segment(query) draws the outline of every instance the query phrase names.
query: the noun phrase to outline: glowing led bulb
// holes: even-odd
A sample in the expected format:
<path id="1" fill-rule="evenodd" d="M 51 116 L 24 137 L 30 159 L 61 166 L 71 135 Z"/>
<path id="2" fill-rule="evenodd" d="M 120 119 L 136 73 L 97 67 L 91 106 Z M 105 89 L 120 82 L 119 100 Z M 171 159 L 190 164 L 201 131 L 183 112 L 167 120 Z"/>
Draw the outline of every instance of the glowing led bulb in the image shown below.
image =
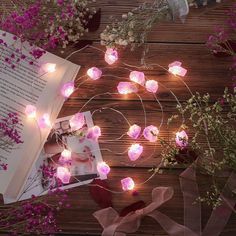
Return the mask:
<path id="1" fill-rule="evenodd" d="M 157 141 L 157 137 L 159 133 L 159 131 L 157 127 L 152 125 L 151 125 L 149 126 L 148 126 L 144 129 L 143 134 L 144 137 L 151 142 L 155 142 Z"/>
<path id="2" fill-rule="evenodd" d="M 119 93 L 122 94 L 127 94 L 134 93 L 138 92 L 138 90 L 136 86 L 134 86 L 136 85 L 130 82 L 120 82 L 117 87 Z"/>
<path id="3" fill-rule="evenodd" d="M 149 80 L 147 81 L 146 82 L 145 86 L 147 90 L 148 91 L 152 93 L 156 93 L 158 89 L 158 82 L 154 80 Z"/>
<path id="4" fill-rule="evenodd" d="M 87 134 L 87 138 L 89 139 L 93 139 L 91 140 L 97 141 L 98 139 L 101 135 L 101 130 L 99 126 L 94 126 L 90 128 L 89 127 Z"/>
<path id="5" fill-rule="evenodd" d="M 45 113 L 40 119 L 39 117 L 38 123 L 40 128 L 51 128 L 51 123 L 49 114 Z"/>
<path id="6" fill-rule="evenodd" d="M 127 133 L 128 136 L 134 139 L 137 139 L 139 136 L 141 131 L 141 127 L 135 124 L 131 126 L 130 125 L 129 131 Z"/>
<path id="7" fill-rule="evenodd" d="M 25 113 L 27 117 L 28 118 L 33 119 L 31 118 L 36 118 L 36 107 L 32 105 L 27 105 L 25 109 Z"/>
<path id="8" fill-rule="evenodd" d="M 70 96 L 74 91 L 74 82 L 70 82 L 66 83 L 62 86 L 61 91 L 62 96 L 66 98 L 69 98 Z"/>
<path id="9" fill-rule="evenodd" d="M 176 61 L 174 62 L 170 64 L 169 63 L 169 67 L 168 65 L 169 69 L 168 71 L 173 74 L 175 75 L 184 76 L 186 75 L 187 71 L 185 68 L 181 67 L 182 63 L 178 61 Z"/>
<path id="10" fill-rule="evenodd" d="M 187 133 L 183 130 L 184 131 L 178 132 L 176 133 L 176 137 L 175 139 L 176 145 L 182 148 L 186 147 L 188 144 L 188 137 Z"/>
<path id="11" fill-rule="evenodd" d="M 56 177 L 60 179 L 63 184 L 68 184 L 70 182 L 71 174 L 68 168 L 60 166 L 58 168 L 57 166 Z"/>
<path id="12" fill-rule="evenodd" d="M 51 63 L 47 63 L 43 65 L 43 70 L 48 73 L 52 73 L 56 71 L 56 64 Z"/>
<path id="13" fill-rule="evenodd" d="M 84 114 L 82 113 L 75 113 L 77 114 L 73 115 L 69 121 L 70 126 L 72 131 L 78 130 L 82 128 L 84 126 L 85 122 Z"/>
<path id="14" fill-rule="evenodd" d="M 143 151 L 143 146 L 142 146 L 139 144 L 132 144 L 129 149 L 128 151 L 128 155 L 131 161 L 134 161 L 138 159 L 142 153 Z"/>
<path id="15" fill-rule="evenodd" d="M 128 178 L 125 178 L 121 180 L 122 188 L 124 191 L 133 190 L 135 186 L 135 184 L 132 178 L 130 177 L 126 177 Z"/>
<path id="16" fill-rule="evenodd" d="M 100 78 L 101 78 L 102 74 L 102 71 L 96 67 L 93 67 L 87 70 L 87 74 L 91 79 L 96 80 Z"/>
<path id="17" fill-rule="evenodd" d="M 110 171 L 110 167 L 104 162 L 101 162 L 97 164 L 97 169 L 99 173 L 104 175 L 108 175 Z"/>
<path id="18" fill-rule="evenodd" d="M 136 71 L 132 71 L 129 76 L 130 80 L 137 83 L 141 85 L 144 85 L 145 83 L 145 76 L 143 72 Z"/>
<path id="19" fill-rule="evenodd" d="M 111 48 L 107 48 L 106 52 L 105 53 L 105 58 L 104 58 L 106 62 L 110 65 L 114 64 L 118 59 L 118 54 L 116 50 Z"/>
<path id="20" fill-rule="evenodd" d="M 71 156 L 72 154 L 70 150 L 66 149 L 64 149 L 63 152 L 62 152 L 60 157 L 59 160 L 62 164 L 66 163 L 71 161 Z"/>

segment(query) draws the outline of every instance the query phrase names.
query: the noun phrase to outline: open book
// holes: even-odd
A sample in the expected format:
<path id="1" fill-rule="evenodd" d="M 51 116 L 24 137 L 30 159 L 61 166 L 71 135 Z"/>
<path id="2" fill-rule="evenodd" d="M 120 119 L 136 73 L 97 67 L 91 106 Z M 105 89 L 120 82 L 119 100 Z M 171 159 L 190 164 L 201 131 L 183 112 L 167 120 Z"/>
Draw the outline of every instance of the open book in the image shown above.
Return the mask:
<path id="1" fill-rule="evenodd" d="M 23 188 L 23 190 L 16 200 L 4 195 L 4 203 L 10 203 L 31 198 L 32 195 L 37 196 L 43 195 L 58 187 L 61 189 L 66 189 L 90 183 L 94 178 L 106 179 L 106 174 L 98 173 L 97 168 L 97 164 L 103 161 L 98 142 L 87 137 L 88 130 L 94 126 L 91 113 L 88 111 L 83 113 L 85 120 L 85 124 L 78 130 L 72 132 L 69 121 L 73 116 L 69 116 L 57 119 L 51 130 L 50 134 L 44 144 L 43 148 L 32 167 Z M 56 170 L 58 166 L 65 166 L 61 162 L 61 154 L 65 148 L 71 151 L 71 156 L 70 160 L 66 165 L 70 172 L 69 182 L 63 183 L 56 177 Z"/>
<path id="2" fill-rule="evenodd" d="M 28 44 L 24 43 L 21 47 L 26 56 L 26 60 L 21 60 L 13 70 L 5 58 L 10 57 L 12 53 L 15 53 L 14 45 L 18 42 L 12 39 L 14 35 L 0 31 L 0 38 L 7 42 L 8 48 L 0 43 L 0 52 L 1 50 L 0 63 L 0 116 L 3 117 L 10 112 L 15 112 L 19 114 L 22 125 L 19 127 L 22 139 L 24 143 L 9 151 L 0 149 L 0 158 L 5 159 L 8 166 L 7 171 L 0 171 L 0 193 L 6 197 L 12 199 L 17 199 L 21 194 L 30 171 L 34 163 L 42 150 L 44 143 L 50 132 L 50 128 L 45 128 L 40 130 L 36 121 L 27 119 L 25 112 L 25 107 L 30 104 L 37 107 L 37 115 L 41 116 L 46 113 L 50 114 L 50 119 L 53 125 L 65 100 L 61 95 L 60 90 L 61 86 L 66 82 L 73 81 L 78 73 L 80 66 L 74 64 L 50 53 L 46 53 L 32 65 L 28 63 L 27 58 L 30 57 Z M 56 64 L 56 71 L 52 73 L 42 73 L 41 67 L 47 63 L 52 63 Z"/>

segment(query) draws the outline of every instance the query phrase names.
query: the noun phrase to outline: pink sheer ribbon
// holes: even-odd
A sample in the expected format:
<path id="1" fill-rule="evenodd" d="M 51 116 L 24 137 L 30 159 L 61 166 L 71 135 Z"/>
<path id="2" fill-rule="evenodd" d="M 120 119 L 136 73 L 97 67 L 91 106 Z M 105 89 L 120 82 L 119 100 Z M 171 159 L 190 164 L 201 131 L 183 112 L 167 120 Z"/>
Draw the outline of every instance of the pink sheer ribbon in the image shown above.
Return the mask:
<path id="1" fill-rule="evenodd" d="M 171 187 L 158 187 L 152 190 L 152 202 L 146 207 L 140 210 L 135 211 L 130 213 L 124 217 L 119 217 L 118 213 L 111 207 L 104 209 L 98 211 L 93 214 L 96 219 L 97 219 L 104 229 L 102 235 L 103 236 L 124 236 L 128 233 L 133 233 L 137 231 L 140 225 L 142 217 L 147 216 L 154 218 L 163 228 L 168 234 L 175 236 L 183 236 L 185 231 L 189 236 L 198 236 L 194 232 L 184 226 L 179 224 L 171 219 L 167 216 L 156 210 L 159 207 L 172 198 L 174 192 Z"/>
<path id="2" fill-rule="evenodd" d="M 103 236 L 124 236 L 128 233 L 133 233 L 137 231 L 141 223 L 142 217 L 147 216 L 151 217 L 156 220 L 167 233 L 172 236 L 218 236 L 220 234 L 227 223 L 236 203 L 236 198 L 232 195 L 232 191 L 236 189 L 236 174 L 231 173 L 220 196 L 223 201 L 222 205 L 213 210 L 211 215 L 203 231 L 201 229 L 201 204 L 195 201 L 199 196 L 198 186 L 196 180 L 196 171 L 193 164 L 180 174 L 180 185 L 183 193 L 184 205 L 184 225 L 179 224 L 164 214 L 158 211 L 157 209 L 166 202 L 171 199 L 174 193 L 172 187 L 156 187 L 152 192 L 152 202 L 145 208 L 130 213 L 124 217 L 119 217 L 118 213 L 111 207 L 97 211 L 92 215 L 97 219 L 104 229 L 102 235 Z"/>

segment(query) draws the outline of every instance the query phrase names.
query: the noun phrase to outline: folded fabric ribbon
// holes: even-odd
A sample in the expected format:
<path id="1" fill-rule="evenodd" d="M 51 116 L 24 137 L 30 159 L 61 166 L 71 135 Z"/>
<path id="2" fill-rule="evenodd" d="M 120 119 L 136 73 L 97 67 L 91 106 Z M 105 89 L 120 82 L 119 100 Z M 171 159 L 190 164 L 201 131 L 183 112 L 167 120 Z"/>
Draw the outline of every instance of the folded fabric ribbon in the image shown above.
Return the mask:
<path id="1" fill-rule="evenodd" d="M 184 225 L 179 224 L 157 210 L 162 205 L 166 202 L 171 199 L 174 193 L 173 188 L 169 187 L 156 187 L 152 192 L 152 202 L 144 208 L 130 213 L 124 217 L 120 217 L 118 213 L 111 207 L 97 211 L 92 215 L 97 219 L 104 229 L 102 235 L 103 236 L 124 236 L 128 233 L 133 233 L 137 231 L 141 223 L 142 217 L 147 216 L 154 218 L 169 235 L 174 236 L 217 236 L 221 233 L 229 218 L 236 203 L 236 198 L 229 192 L 235 191 L 236 187 L 236 175 L 232 172 L 227 181 L 220 197 L 223 201 L 222 205 L 214 209 L 203 231 L 201 225 L 201 203 L 195 201 L 199 196 L 198 186 L 196 180 L 196 170 L 193 164 L 186 169 L 180 176 L 180 183 L 183 194 L 184 204 Z"/>
<path id="2" fill-rule="evenodd" d="M 128 233 L 133 233 L 137 231 L 140 225 L 142 217 L 147 216 L 154 218 L 163 228 L 168 234 L 175 236 L 183 236 L 185 232 L 187 236 L 197 236 L 197 234 L 192 231 L 184 226 L 179 224 L 171 219 L 167 216 L 156 210 L 158 208 L 166 202 L 171 199 L 174 193 L 173 188 L 169 187 L 156 187 L 152 192 L 152 202 L 147 206 L 142 209 L 132 212 L 127 215 L 123 217 L 119 217 L 118 213 L 111 207 L 104 209 L 98 211 L 93 214 L 96 219 L 97 219 L 104 229 L 102 235 L 103 236 L 124 236 Z"/>

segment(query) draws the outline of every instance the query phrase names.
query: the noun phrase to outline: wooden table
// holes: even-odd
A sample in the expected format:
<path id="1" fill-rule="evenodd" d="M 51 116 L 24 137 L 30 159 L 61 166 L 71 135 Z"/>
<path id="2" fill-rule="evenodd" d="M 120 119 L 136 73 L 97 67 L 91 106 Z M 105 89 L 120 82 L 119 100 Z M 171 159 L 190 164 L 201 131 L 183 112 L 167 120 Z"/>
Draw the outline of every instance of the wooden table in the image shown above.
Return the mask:
<path id="1" fill-rule="evenodd" d="M 192 9 L 185 23 L 165 23 L 157 25 L 149 35 L 148 43 L 149 51 L 146 58 L 147 62 L 152 64 L 157 63 L 165 67 L 170 63 L 176 60 L 182 61 L 184 67 L 188 69 L 188 74 L 184 79 L 193 91 L 204 93 L 209 92 L 216 100 L 222 93 L 225 86 L 231 86 L 231 75 L 229 69 L 230 59 L 218 58 L 211 55 L 205 44 L 207 38 L 213 31 L 214 27 L 223 23 L 225 19 L 225 11 L 229 9 L 234 0 L 224 0 L 223 3 L 201 9 Z M 69 197 L 72 207 L 61 212 L 58 217 L 58 223 L 63 235 L 100 235 L 103 229 L 92 215 L 96 210 L 100 209 L 91 198 L 87 185 L 69 190 Z M 129 192 L 121 194 L 113 194 L 113 206 L 118 211 L 129 204 L 143 199 L 146 203 L 150 202 L 152 188 L 159 186 L 172 186 L 174 190 L 174 197 L 162 207 L 161 211 L 183 225 L 183 202 L 179 184 L 179 174 L 183 171 L 179 169 L 163 170 L 163 174 L 157 175 L 143 186 L 139 188 L 137 196 L 132 196 Z M 142 182 L 150 176 L 149 169 L 159 163 L 161 147 L 158 143 L 154 157 L 145 161 L 138 161 L 134 168 L 128 159 L 127 154 L 119 155 L 104 151 L 102 152 L 104 160 L 112 167 L 108 182 L 112 190 L 121 191 L 120 178 L 130 176 L 138 183 Z M 126 132 L 128 127 L 121 116 L 109 110 L 94 115 L 94 122 L 101 127 L 103 135 L 100 144 L 101 148 L 108 148 L 116 152 L 123 152 L 131 144 L 131 140 L 126 137 L 116 142 L 102 143 L 102 140 L 113 139 Z M 76 113 L 89 98 L 96 94 L 108 92 L 115 92 L 119 79 L 108 76 L 97 81 L 87 82 L 66 102 L 59 116 L 62 117 Z M 123 112 L 131 123 L 137 123 L 143 126 L 144 124 L 142 107 L 138 98 L 132 95 L 128 97 L 104 95 L 93 100 L 84 110 L 94 110 L 101 107 L 113 107 Z M 88 35 L 87 39 L 93 41 L 93 45 L 105 49 L 99 45 L 99 34 L 110 21 L 109 16 L 113 15 L 120 16 L 143 1 L 139 0 L 97 0 L 96 4 L 101 10 L 101 26 L 97 32 Z M 189 93 L 182 83 L 157 66 L 153 69 L 144 71 L 148 78 L 157 80 L 175 92 L 179 99 L 183 101 L 189 98 Z M 71 57 L 71 61 L 82 66 L 78 77 L 84 74 L 90 66 L 107 67 L 103 59 L 103 54 L 90 48 Z M 128 78 L 128 72 L 121 68 L 123 62 L 134 65 L 139 65 L 142 52 L 142 47 L 133 52 L 128 50 L 120 51 L 120 62 L 114 66 L 104 69 L 105 73 Z M 164 108 L 165 123 L 160 134 L 162 138 L 172 135 L 178 127 L 177 122 L 167 131 L 166 120 L 175 111 L 176 103 L 168 90 L 161 88 L 157 95 Z M 140 92 L 147 112 L 147 123 L 159 125 L 161 115 L 160 108 L 151 95 L 145 92 Z M 162 228 L 153 220 L 149 218 L 144 218 L 138 232 L 130 235 L 166 235 Z M 221 236 L 231 236 L 236 235 L 236 218 L 233 214 Z M 153 146 L 142 139 L 141 142 L 145 147 L 143 160 L 153 151 Z M 211 211 L 210 208 L 204 207 L 202 211 L 202 218 L 203 224 L 207 220 Z M 207 177 L 201 175 L 198 179 L 201 184 L 202 188 L 207 187 Z M 68 48 L 66 55 L 77 49 Z"/>

